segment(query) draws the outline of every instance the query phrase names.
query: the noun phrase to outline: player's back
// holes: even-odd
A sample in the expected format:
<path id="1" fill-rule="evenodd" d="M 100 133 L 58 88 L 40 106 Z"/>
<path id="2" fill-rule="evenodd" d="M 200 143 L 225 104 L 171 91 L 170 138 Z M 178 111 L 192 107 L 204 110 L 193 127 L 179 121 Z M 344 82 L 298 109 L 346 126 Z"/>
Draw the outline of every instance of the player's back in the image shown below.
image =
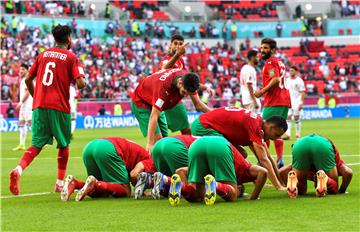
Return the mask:
<path id="1" fill-rule="evenodd" d="M 204 114 L 200 115 L 200 121 L 202 125 L 206 128 L 210 128 L 215 130 L 224 135 L 225 138 L 235 145 L 247 146 L 252 144 L 252 140 L 254 142 L 261 143 L 261 139 L 254 141 L 255 137 L 259 137 L 258 134 L 261 129 L 262 125 L 262 120 L 261 116 L 254 113 L 248 110 L 242 108 L 232 107 L 222 107 L 224 108 L 215 109 L 211 111 Z"/>
<path id="2" fill-rule="evenodd" d="M 255 68 L 254 68 L 248 64 L 245 64 L 242 68 L 240 74 L 240 89 L 241 91 L 243 104 L 249 104 L 253 101 L 252 100 L 250 96 L 249 90 L 247 85 L 250 83 L 251 83 L 254 90 L 255 90 L 257 85 L 256 80 L 256 72 Z"/>
<path id="3" fill-rule="evenodd" d="M 31 75 L 36 75 L 36 86 L 34 96 L 34 100 L 33 109 L 40 107 L 46 109 L 53 109 L 70 114 L 69 97 L 70 82 L 73 81 L 80 76 L 84 76 L 84 71 L 74 53 L 71 52 L 63 48 L 49 48 L 38 56 L 30 70 Z"/>

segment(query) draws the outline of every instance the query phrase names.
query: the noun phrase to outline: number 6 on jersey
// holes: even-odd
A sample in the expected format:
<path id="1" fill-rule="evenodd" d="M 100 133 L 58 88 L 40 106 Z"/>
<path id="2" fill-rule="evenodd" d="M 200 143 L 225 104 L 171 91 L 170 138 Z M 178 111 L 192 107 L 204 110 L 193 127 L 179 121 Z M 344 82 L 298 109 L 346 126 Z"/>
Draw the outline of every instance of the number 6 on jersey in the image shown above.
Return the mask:
<path id="1" fill-rule="evenodd" d="M 53 80 L 53 72 L 50 68 L 54 69 L 56 65 L 55 62 L 50 62 L 46 63 L 46 65 L 45 70 L 42 81 L 43 85 L 48 86 L 50 86 L 52 84 Z M 48 76 L 49 74 L 49 78 Z"/>

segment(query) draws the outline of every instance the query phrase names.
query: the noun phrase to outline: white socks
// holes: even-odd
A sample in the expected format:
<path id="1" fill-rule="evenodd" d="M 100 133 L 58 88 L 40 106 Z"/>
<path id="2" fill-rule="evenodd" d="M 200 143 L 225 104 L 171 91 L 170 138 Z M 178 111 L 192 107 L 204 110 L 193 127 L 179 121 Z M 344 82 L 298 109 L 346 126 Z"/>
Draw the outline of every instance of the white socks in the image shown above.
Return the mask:
<path id="1" fill-rule="evenodd" d="M 17 169 L 20 176 L 21 176 L 23 170 L 21 166 L 19 165 L 15 168 Z"/>
<path id="2" fill-rule="evenodd" d="M 20 145 L 25 145 L 26 138 L 27 132 L 27 125 L 23 125 L 25 126 L 19 126 L 19 135 Z"/>
<path id="3" fill-rule="evenodd" d="M 295 126 L 296 136 L 300 136 L 301 126 L 301 122 L 302 121 L 299 120 L 295 121 Z"/>
<path id="4" fill-rule="evenodd" d="M 71 134 L 73 134 L 75 130 L 76 126 L 76 121 L 74 118 L 71 122 Z"/>
<path id="5" fill-rule="evenodd" d="M 60 186 L 63 186 L 64 185 L 64 181 L 62 180 L 57 179 L 56 184 Z"/>
<path id="6" fill-rule="evenodd" d="M 291 135 L 291 131 L 292 121 L 291 120 L 287 120 L 287 124 L 288 128 L 286 132 L 286 136 L 290 137 Z"/>

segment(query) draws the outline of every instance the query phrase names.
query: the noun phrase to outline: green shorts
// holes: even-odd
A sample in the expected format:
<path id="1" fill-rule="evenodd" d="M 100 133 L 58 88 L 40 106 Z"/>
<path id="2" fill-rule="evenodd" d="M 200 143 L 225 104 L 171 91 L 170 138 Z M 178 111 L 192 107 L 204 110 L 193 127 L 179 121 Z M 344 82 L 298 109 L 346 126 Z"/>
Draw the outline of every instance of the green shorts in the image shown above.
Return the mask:
<path id="1" fill-rule="evenodd" d="M 125 165 L 122 159 L 118 154 L 114 146 L 110 141 L 103 139 L 98 139 L 90 142 L 86 145 L 83 151 L 83 161 L 87 171 L 87 175 L 92 175 L 98 180 L 108 182 L 110 183 L 127 184 L 129 183 L 129 176 Z"/>
<path id="2" fill-rule="evenodd" d="M 168 137 L 167 138 L 163 138 L 155 143 L 151 154 L 155 165 L 157 170 L 168 176 L 170 176 L 175 173 L 176 169 L 183 167 L 188 167 L 188 149 L 182 141 L 176 138 Z"/>
<path id="3" fill-rule="evenodd" d="M 223 137 L 223 135 L 217 131 L 213 129 L 208 129 L 203 126 L 202 125 L 199 118 L 196 118 L 193 122 L 191 126 L 191 129 L 192 135 L 197 136 L 219 136 Z"/>
<path id="4" fill-rule="evenodd" d="M 179 131 L 190 127 L 189 125 L 186 108 L 185 107 L 183 103 L 179 103 L 171 109 L 165 110 L 165 114 L 168 126 L 169 129 L 173 132 Z"/>
<path id="5" fill-rule="evenodd" d="M 188 163 L 189 167 L 188 172 L 188 183 L 204 183 L 204 178 L 207 174 L 211 174 L 215 177 L 216 181 L 224 181 L 231 182 L 237 184 L 233 158 L 233 153 L 229 142 L 225 138 L 217 136 L 206 136 L 198 139 L 193 143 L 189 149 L 188 154 L 189 159 Z"/>
<path id="6" fill-rule="evenodd" d="M 264 120 L 265 120 L 273 116 L 280 116 L 286 119 L 287 119 L 288 115 L 289 108 L 286 106 L 266 106 L 268 107 L 264 107 L 262 116 Z"/>
<path id="7" fill-rule="evenodd" d="M 37 108 L 33 110 L 32 117 L 32 145 L 36 147 L 40 148 L 47 144 L 53 145 L 53 138 L 55 137 L 57 144 L 57 148 L 63 148 L 67 147 L 70 143 L 71 133 L 71 115 L 66 113 L 51 109 Z"/>
<path id="8" fill-rule="evenodd" d="M 299 139 L 295 142 L 292 148 L 292 159 L 293 157 L 292 166 L 296 169 L 300 170 L 305 171 L 309 170 L 311 166 L 314 166 L 317 171 L 321 169 L 326 172 L 330 170 L 336 166 L 335 158 L 335 154 L 332 145 L 330 141 L 323 137 L 315 134 L 306 136 Z"/>
<path id="9" fill-rule="evenodd" d="M 137 107 L 131 100 L 131 106 L 132 112 L 135 116 L 139 123 L 139 126 L 142 133 L 144 137 L 147 137 L 148 128 L 149 120 L 151 114 L 151 110 Z M 156 134 L 161 133 L 163 137 L 167 137 L 168 136 L 167 123 L 166 119 L 165 114 L 164 112 L 161 112 L 158 119 L 158 124 L 155 132 Z"/>

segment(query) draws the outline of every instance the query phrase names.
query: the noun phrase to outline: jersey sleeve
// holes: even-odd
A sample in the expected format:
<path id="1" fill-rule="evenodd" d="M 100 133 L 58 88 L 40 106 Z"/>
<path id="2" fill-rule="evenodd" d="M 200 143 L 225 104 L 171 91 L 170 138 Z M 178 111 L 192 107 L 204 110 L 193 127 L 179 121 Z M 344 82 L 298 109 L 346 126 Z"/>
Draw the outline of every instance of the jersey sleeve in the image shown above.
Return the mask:
<path id="1" fill-rule="evenodd" d="M 299 82 L 299 91 L 301 92 L 306 90 L 304 82 L 301 78 Z"/>
<path id="2" fill-rule="evenodd" d="M 261 123 L 262 123 L 261 121 L 262 119 L 261 118 L 256 120 L 250 120 L 252 121 L 246 123 L 249 123 L 248 131 L 250 140 L 251 141 L 254 143 L 258 144 L 262 144 L 263 142 L 264 135 L 264 131 L 262 130 Z"/>
<path id="3" fill-rule="evenodd" d="M 35 61 L 32 65 L 29 71 L 29 72 L 32 76 L 36 76 L 38 68 L 39 62 L 38 64 L 39 55 L 35 60 Z"/>
<path id="4" fill-rule="evenodd" d="M 252 84 L 254 81 L 252 75 L 251 77 L 251 73 L 249 69 L 245 67 L 245 68 L 242 73 L 243 79 L 244 77 L 244 82 L 247 84 Z"/>
<path id="5" fill-rule="evenodd" d="M 169 97 L 170 88 L 168 88 L 169 84 L 167 82 L 163 84 L 165 85 L 161 85 L 153 91 L 152 104 L 152 106 L 161 111 L 163 111 L 163 109 L 165 102 L 169 99 L 170 95 Z"/>
<path id="6" fill-rule="evenodd" d="M 268 75 L 270 79 L 274 78 L 275 77 L 280 77 L 280 68 L 277 62 L 273 61 L 270 61 L 266 63 L 266 69 L 269 75 Z"/>
<path id="7" fill-rule="evenodd" d="M 75 57 L 73 62 L 72 65 L 73 80 L 75 80 L 82 77 L 85 77 L 85 73 L 83 68 L 79 60 Z"/>

